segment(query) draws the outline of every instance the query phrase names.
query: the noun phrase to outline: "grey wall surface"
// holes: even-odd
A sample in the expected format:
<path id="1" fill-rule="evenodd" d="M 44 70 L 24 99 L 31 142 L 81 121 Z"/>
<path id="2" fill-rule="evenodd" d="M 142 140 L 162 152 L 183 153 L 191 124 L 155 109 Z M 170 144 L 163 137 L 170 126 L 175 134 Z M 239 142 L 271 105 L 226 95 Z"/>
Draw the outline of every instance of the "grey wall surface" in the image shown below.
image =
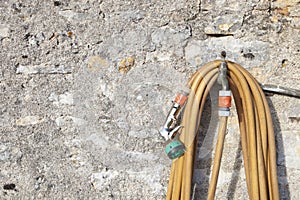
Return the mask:
<path id="1" fill-rule="evenodd" d="M 248 69 L 259 82 L 300 89 L 300 0 L 239 0 L 194 0 L 161 1 L 147 0 L 141 1 L 47 0 L 1 0 L 0 7 L 0 185 L 0 199 L 138 199 L 165 199 L 171 162 L 164 153 L 164 141 L 158 131 L 166 116 L 172 100 L 180 89 L 184 89 L 191 74 L 204 63 L 220 58 L 220 52 L 225 49 L 228 59 L 236 62 Z M 300 173 L 300 99 L 276 95 L 268 96 L 276 134 L 278 175 L 281 199 L 300 199 L 299 185 Z M 236 112 L 230 117 L 216 199 L 248 199 L 242 158 L 239 146 L 239 133 Z M 196 199 L 205 199 L 213 154 L 214 136 L 216 120 L 212 91 L 211 106 L 206 109 L 207 116 L 202 123 L 204 130 L 212 130 L 209 136 L 202 138 L 196 159 L 194 183 Z"/>

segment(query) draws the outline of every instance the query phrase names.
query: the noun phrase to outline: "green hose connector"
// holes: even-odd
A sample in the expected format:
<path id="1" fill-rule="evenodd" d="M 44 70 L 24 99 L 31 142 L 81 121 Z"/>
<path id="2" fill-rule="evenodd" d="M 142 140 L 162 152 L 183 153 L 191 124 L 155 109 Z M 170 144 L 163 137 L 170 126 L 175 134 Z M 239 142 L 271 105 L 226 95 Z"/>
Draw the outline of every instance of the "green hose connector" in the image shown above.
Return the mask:
<path id="1" fill-rule="evenodd" d="M 167 141 L 166 148 L 165 146 L 165 151 L 169 158 L 173 160 L 174 159 L 181 157 L 184 153 L 185 152 L 185 148 L 184 144 L 180 141 L 176 139 L 172 140 Z"/>

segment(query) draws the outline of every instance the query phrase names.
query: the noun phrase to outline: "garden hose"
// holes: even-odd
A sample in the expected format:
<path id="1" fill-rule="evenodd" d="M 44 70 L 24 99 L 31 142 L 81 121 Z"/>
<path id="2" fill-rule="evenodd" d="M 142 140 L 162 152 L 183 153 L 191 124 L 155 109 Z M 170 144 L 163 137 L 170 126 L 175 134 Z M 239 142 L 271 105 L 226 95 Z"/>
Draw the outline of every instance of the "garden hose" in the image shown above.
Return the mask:
<path id="1" fill-rule="evenodd" d="M 233 62 L 224 59 L 210 62 L 198 69 L 191 78 L 188 84 L 190 90 L 183 114 L 180 126 L 182 127 L 179 131 L 178 138 L 185 146 L 185 154 L 173 160 L 171 170 L 166 200 L 189 200 L 191 197 L 193 170 L 196 139 L 197 132 L 198 132 L 206 98 L 211 88 L 217 80 L 222 85 L 222 89 L 219 94 L 219 121 L 218 136 L 213 163 L 213 166 L 207 199 L 212 200 L 215 195 L 220 167 L 225 137 L 230 104 L 231 92 L 235 103 L 238 115 L 242 150 L 243 156 L 246 180 L 249 197 L 252 200 L 261 200 L 270 199 L 275 200 L 279 199 L 279 195 L 276 164 L 276 152 L 275 139 L 271 115 L 267 100 L 261 87 L 257 81 L 253 78 L 249 72 L 239 65 Z"/>

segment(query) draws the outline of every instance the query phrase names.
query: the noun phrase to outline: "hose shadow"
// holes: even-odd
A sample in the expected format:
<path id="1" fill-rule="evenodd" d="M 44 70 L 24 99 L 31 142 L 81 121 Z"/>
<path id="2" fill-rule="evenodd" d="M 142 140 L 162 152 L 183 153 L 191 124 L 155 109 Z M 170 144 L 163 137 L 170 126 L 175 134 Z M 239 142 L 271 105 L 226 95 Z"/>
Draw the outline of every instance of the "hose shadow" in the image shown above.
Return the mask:
<path id="1" fill-rule="evenodd" d="M 282 132 L 278 115 L 276 110 L 270 98 L 267 95 L 267 100 L 270 108 L 272 117 L 274 130 L 276 143 L 277 155 L 277 172 L 279 188 L 280 195 L 280 199 L 284 199 L 288 200 L 291 199 L 290 196 L 290 191 L 288 182 L 287 177 L 287 172 L 285 155 L 285 151 L 284 147 L 283 140 Z"/>
<path id="2" fill-rule="evenodd" d="M 216 132 L 218 125 L 218 112 L 217 108 L 219 87 L 215 84 L 211 89 L 209 94 L 205 102 L 199 129 L 198 131 L 196 140 L 197 140 L 195 160 L 194 163 L 194 167 L 192 199 L 203 200 L 207 198 L 209 185 L 212 162 L 212 156 L 213 148 L 215 144 L 216 137 Z"/>
<path id="3" fill-rule="evenodd" d="M 241 140 L 239 143 L 238 150 L 237 148 L 235 159 L 233 168 L 234 168 L 235 173 L 232 173 L 231 179 L 226 196 L 227 196 L 227 199 L 233 199 L 237 186 L 238 180 L 239 182 L 240 173 L 242 165 L 242 158 L 241 160 L 242 155 L 242 151 Z"/>

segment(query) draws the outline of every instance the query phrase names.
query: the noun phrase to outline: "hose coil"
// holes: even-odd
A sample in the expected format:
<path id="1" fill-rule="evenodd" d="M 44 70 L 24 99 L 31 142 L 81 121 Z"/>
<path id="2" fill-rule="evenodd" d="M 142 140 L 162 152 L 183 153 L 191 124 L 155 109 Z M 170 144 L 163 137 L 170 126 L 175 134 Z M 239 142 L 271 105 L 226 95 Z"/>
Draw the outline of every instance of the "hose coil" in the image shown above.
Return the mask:
<path id="1" fill-rule="evenodd" d="M 238 64 L 225 60 L 228 70 L 227 74 L 229 83 L 237 110 L 238 116 L 242 150 L 243 156 L 248 193 L 251 200 L 263 200 L 268 199 L 275 200 L 279 200 L 279 193 L 277 177 L 276 160 L 276 151 L 274 131 L 270 109 L 266 98 L 260 85 L 250 73 Z M 173 160 L 169 182 L 167 196 L 166 200 L 187 200 L 191 198 L 192 181 L 194 156 L 195 152 L 195 137 L 198 131 L 205 101 L 209 91 L 218 78 L 218 70 L 220 66 L 225 61 L 221 60 L 217 60 L 208 63 L 198 69 L 191 78 L 188 84 L 191 89 L 181 123 L 182 129 L 180 135 L 180 140 L 186 145 L 186 151 L 184 155 L 177 159 Z M 228 116 L 220 116 L 219 122 L 218 137 L 213 164 L 212 174 L 208 191 L 208 195 L 207 199 L 211 200 L 214 199 L 218 177 L 220 167 Z"/>

